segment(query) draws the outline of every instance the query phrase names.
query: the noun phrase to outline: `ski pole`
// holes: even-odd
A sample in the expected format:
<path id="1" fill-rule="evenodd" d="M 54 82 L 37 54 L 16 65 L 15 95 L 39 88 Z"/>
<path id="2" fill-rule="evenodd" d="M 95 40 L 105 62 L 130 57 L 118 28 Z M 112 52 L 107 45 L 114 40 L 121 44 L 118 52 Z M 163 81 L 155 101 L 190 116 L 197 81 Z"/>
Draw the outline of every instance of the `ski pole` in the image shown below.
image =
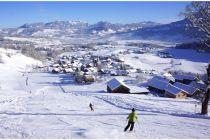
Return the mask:
<path id="1" fill-rule="evenodd" d="M 127 124 L 127 119 L 125 120 L 126 122 Z"/>
<path id="2" fill-rule="evenodd" d="M 140 127 L 139 121 L 137 120 L 138 127 Z"/>

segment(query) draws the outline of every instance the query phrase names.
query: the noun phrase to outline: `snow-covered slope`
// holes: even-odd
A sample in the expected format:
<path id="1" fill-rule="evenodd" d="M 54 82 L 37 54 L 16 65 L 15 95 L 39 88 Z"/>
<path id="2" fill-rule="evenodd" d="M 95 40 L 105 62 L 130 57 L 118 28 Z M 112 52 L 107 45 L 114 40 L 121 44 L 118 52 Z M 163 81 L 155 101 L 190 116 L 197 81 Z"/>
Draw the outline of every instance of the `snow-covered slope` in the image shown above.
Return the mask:
<path id="1" fill-rule="evenodd" d="M 143 39 L 149 39 L 166 41 L 175 42 L 186 42 L 195 40 L 204 36 L 202 33 L 198 32 L 198 29 L 194 28 L 187 28 L 187 26 L 191 23 L 186 19 L 183 20 L 174 22 L 168 24 L 153 26 L 155 27 L 149 27 L 143 28 L 136 30 L 132 31 L 127 35 L 130 35 L 129 39 L 130 38 Z M 126 34 L 123 33 L 124 36 L 127 37 Z"/>
<path id="2" fill-rule="evenodd" d="M 16 52 L 18 51 L 10 50 L 5 50 L 0 48 L 0 53 L 3 63 L 0 63 L 0 67 L 1 79 L 0 83 L 1 91 L 5 89 L 5 90 L 9 90 L 13 91 L 19 89 L 20 87 L 20 82 L 18 82 L 19 78 L 18 77 L 22 76 L 21 73 L 26 72 L 30 70 L 32 66 L 41 65 L 41 62 L 40 62 L 29 57 L 27 57 L 19 53 Z"/>
<path id="3" fill-rule="evenodd" d="M 192 99 L 187 99 L 179 100 L 152 96 L 151 94 L 147 95 L 117 94 L 105 93 L 106 87 L 106 83 L 109 79 L 102 82 L 98 82 L 93 84 L 81 85 L 75 83 L 70 75 L 66 74 L 54 74 L 42 72 L 37 72 L 33 71 L 31 65 L 36 65 L 40 63 L 32 59 L 13 52 L 9 51 L 10 55 L 6 55 L 6 51 L 2 49 L 0 50 L 4 63 L 0 63 L 0 138 L 39 138 L 96 138 L 121 138 L 119 139 L 128 138 L 138 139 L 147 138 L 186 138 L 191 139 L 196 138 L 210 138 L 209 128 L 210 116 L 195 115 L 200 111 L 200 104 L 195 109 L 196 100 Z M 124 133 L 123 130 L 127 123 L 126 118 L 134 106 L 139 117 L 134 129 L 136 131 L 132 133 Z M 90 101 L 94 106 L 95 111 L 91 113 L 89 106 Z M 152 54 L 150 57 L 156 60 Z M 145 62 L 153 60 L 146 59 Z"/>

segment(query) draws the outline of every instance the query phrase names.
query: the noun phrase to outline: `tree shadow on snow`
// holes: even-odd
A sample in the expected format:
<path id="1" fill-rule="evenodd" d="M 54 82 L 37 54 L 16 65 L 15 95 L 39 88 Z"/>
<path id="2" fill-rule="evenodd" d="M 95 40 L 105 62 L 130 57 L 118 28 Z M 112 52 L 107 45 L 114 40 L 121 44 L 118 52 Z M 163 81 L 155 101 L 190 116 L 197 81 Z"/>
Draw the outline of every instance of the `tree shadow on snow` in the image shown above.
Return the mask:
<path id="1" fill-rule="evenodd" d="M 141 106 L 137 106 L 133 105 L 133 106 L 129 104 L 127 104 L 127 107 L 118 105 L 114 103 L 111 101 L 98 97 L 95 97 L 102 100 L 114 106 L 122 109 L 131 110 L 131 108 L 135 108 L 137 110 L 135 111 L 147 112 L 154 113 L 153 115 L 163 114 L 164 115 L 170 115 L 180 117 L 196 118 L 199 119 L 210 119 L 210 116 L 205 116 L 197 114 L 183 113 L 180 114 L 171 112 L 164 111 L 158 110 L 153 110 L 153 108 L 144 108 L 146 107 L 142 108 Z M 141 113 L 140 115 L 142 115 Z"/>
<path id="2" fill-rule="evenodd" d="M 97 115 L 95 110 L 95 112 L 90 114 L 84 113 L 27 113 L 23 112 L 25 113 L 21 112 L 1 112 L 0 115 L 18 116 L 24 115 L 39 116 L 71 116 L 78 117 L 93 116 L 117 116 L 115 115 L 119 116 L 120 115 L 124 116 L 126 115 L 127 117 L 128 113 L 97 113 Z M 145 114 L 140 114 L 143 115 L 156 115 L 158 114 L 143 113 Z"/>
<path id="3" fill-rule="evenodd" d="M 173 113 L 169 115 L 171 115 L 181 117 L 193 118 L 204 119 L 209 119 L 210 121 L 210 116 L 203 115 L 199 114 L 177 114 Z"/>
<path id="4" fill-rule="evenodd" d="M 55 77 L 53 78 L 57 77 L 58 79 L 58 81 L 54 82 L 39 82 L 35 84 L 49 85 L 54 86 L 70 85 L 77 85 L 75 86 L 79 85 L 83 86 L 84 85 L 90 85 L 93 83 L 79 83 L 75 82 L 74 76 L 73 75 L 65 74 L 53 74 L 53 73 L 47 76 L 41 76 L 46 78 Z"/>
<path id="5" fill-rule="evenodd" d="M 88 90 L 84 91 L 79 91 L 69 90 L 71 91 L 66 90 L 62 87 L 64 89 L 65 93 L 74 94 L 78 94 L 85 95 L 89 94 L 93 95 L 95 92 L 95 95 L 99 95 L 101 93 L 107 93 L 107 92 L 103 90 L 93 91 L 86 91 Z"/>
<path id="6" fill-rule="evenodd" d="M 38 82 L 37 84 L 49 85 L 56 86 L 64 85 L 71 84 L 75 84 L 75 82 L 73 78 L 74 77 L 72 77 L 69 75 L 59 74 L 55 74 L 57 75 L 49 76 L 42 76 L 46 78 L 53 77 L 57 77 L 58 79 L 58 81 L 54 82 Z"/>

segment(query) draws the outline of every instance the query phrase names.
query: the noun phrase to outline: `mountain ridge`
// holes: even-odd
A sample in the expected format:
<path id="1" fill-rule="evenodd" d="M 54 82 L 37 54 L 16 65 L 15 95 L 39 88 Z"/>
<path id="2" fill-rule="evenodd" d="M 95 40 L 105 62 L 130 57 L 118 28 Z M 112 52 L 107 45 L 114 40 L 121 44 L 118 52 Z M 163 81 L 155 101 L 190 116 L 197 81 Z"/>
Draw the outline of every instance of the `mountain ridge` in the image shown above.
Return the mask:
<path id="1" fill-rule="evenodd" d="M 106 37 L 109 36 L 116 36 L 123 39 L 151 39 L 167 41 L 181 41 L 181 42 L 198 40 L 202 35 L 198 30 L 199 29 L 194 28 L 187 30 L 187 25 L 191 23 L 186 19 L 184 19 L 179 21 L 173 22 L 166 24 L 162 24 L 150 21 L 144 21 L 142 22 L 125 24 L 113 23 L 105 21 L 100 21 L 94 24 L 89 24 L 88 22 L 76 21 L 57 21 L 44 23 L 40 22 L 28 24 L 24 24 L 16 28 L 8 28 L 0 30 L 0 34 L 3 36 L 18 36 L 51 37 L 60 37 L 58 36 L 67 37 L 77 37 L 82 35 L 83 37 L 92 36 Z M 190 35 L 197 34 L 197 37 Z"/>

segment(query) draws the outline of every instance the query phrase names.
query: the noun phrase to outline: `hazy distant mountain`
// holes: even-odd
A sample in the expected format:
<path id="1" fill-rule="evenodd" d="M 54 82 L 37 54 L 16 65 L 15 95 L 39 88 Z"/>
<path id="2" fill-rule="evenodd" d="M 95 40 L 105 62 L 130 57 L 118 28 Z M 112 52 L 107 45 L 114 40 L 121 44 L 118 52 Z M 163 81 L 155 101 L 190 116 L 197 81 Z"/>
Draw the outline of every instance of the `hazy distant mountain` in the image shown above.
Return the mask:
<path id="1" fill-rule="evenodd" d="M 146 27 L 152 27 L 157 25 L 161 25 L 159 23 L 151 22 L 143 22 L 127 24 L 114 24 L 107 22 L 101 22 L 103 21 L 99 22 L 93 25 L 90 25 L 88 29 L 89 33 L 94 33 L 99 35 L 103 35 L 116 33 L 132 31 L 135 30 Z"/>
<path id="2" fill-rule="evenodd" d="M 25 24 L 17 28 L 9 29 L 3 29 L 5 30 L 1 32 L 4 34 L 6 34 L 9 36 L 52 36 L 56 35 L 56 36 L 60 34 L 60 35 L 65 34 L 67 35 L 72 33 L 76 33 L 78 31 L 83 30 L 88 27 L 88 23 L 77 21 L 54 21 L 56 22 L 43 23 L 39 23 Z"/>
<path id="3" fill-rule="evenodd" d="M 193 28 L 187 29 L 187 25 L 191 23 L 187 20 L 185 19 L 180 21 L 169 23 L 171 24 L 158 25 L 153 27 L 149 27 L 138 29 L 134 31 L 130 32 L 131 37 L 133 38 L 150 39 L 160 40 L 169 41 L 188 41 L 193 40 L 197 37 L 200 37 L 204 35 L 198 31 L 196 28 Z"/>
<path id="4" fill-rule="evenodd" d="M 126 39 L 148 39 L 168 41 L 174 41 L 181 42 L 185 41 L 194 40 L 195 38 L 189 35 L 199 34 L 196 36 L 200 36 L 203 34 L 198 33 L 197 29 L 186 30 L 186 27 L 189 21 L 185 19 L 180 21 L 174 22 L 167 24 L 161 24 L 149 21 L 145 22 L 134 23 L 128 24 L 115 24 L 108 22 L 101 21 L 95 24 L 90 25 L 86 22 L 76 21 L 57 21 L 53 22 L 45 23 L 40 22 L 40 23 L 25 24 L 17 28 L 1 29 L 0 32 L 1 36 L 26 36 L 47 37 L 74 37 L 81 36 L 85 37 L 88 36 L 110 36 L 114 35 Z"/>
<path id="5" fill-rule="evenodd" d="M 97 34 L 101 32 L 114 33 L 118 32 L 122 32 L 139 29 L 139 28 L 155 26 L 155 25 L 159 25 L 158 23 L 150 22 L 144 22 L 128 24 L 113 24 L 109 22 L 107 22 L 101 21 L 95 24 L 89 25 L 88 23 L 79 21 L 54 21 L 56 22 L 43 23 L 41 22 L 39 23 L 25 24 L 17 28 L 11 28 L 2 30 L 2 32 L 0 29 L 0 33 L 9 35 L 10 36 L 18 35 L 23 36 L 32 36 L 40 34 L 45 35 L 46 35 L 53 32 L 61 33 L 65 32 L 65 34 L 77 33 L 77 31 L 79 31 L 88 34 Z"/>

